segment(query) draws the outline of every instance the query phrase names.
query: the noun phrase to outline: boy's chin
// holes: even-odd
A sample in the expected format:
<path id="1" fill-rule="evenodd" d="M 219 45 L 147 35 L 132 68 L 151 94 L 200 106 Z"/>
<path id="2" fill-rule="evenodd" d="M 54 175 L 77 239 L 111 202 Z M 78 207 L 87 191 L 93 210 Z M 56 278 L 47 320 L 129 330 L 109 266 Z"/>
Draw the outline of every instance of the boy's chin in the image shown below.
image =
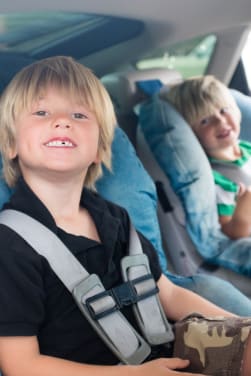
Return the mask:
<path id="1" fill-rule="evenodd" d="M 229 161 L 234 160 L 240 157 L 241 152 L 238 143 L 234 144 L 228 144 L 224 147 L 213 150 L 210 150 L 206 151 L 207 156 L 210 158 L 214 159 L 231 160 Z"/>

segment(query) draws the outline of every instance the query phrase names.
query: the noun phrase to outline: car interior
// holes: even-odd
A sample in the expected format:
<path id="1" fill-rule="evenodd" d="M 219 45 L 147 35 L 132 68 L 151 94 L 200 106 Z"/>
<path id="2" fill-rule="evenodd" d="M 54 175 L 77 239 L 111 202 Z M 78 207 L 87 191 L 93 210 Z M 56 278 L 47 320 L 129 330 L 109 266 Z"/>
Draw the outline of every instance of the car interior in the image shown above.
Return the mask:
<path id="1" fill-rule="evenodd" d="M 250 91 L 242 57 L 242 51 L 249 37 L 251 22 L 251 4 L 246 1 L 220 0 L 216 3 L 191 0 L 188 8 L 184 0 L 158 0 L 154 2 L 149 0 L 136 0 L 127 2 L 90 0 L 83 2 L 79 0 L 68 2 L 56 0 L 52 2 L 46 0 L 40 4 L 25 0 L 17 3 L 5 2 L 0 5 L 0 89 L 2 90 L 17 71 L 23 66 L 35 60 L 54 55 L 69 55 L 91 68 L 102 81 L 110 94 L 116 110 L 119 125 L 128 136 L 142 162 L 156 184 L 159 200 L 158 211 L 163 243 L 170 269 L 178 274 L 189 275 L 195 272 L 212 273 L 231 281 L 250 297 L 249 278 L 235 273 L 234 268 L 225 261 L 219 261 L 220 266 L 212 264 L 203 247 L 211 241 L 214 233 L 220 234 L 214 209 L 203 220 L 210 229 L 209 238 L 204 235 L 198 240 L 194 234 L 199 232 L 193 222 L 193 203 L 185 181 L 186 189 L 183 194 L 176 180 L 181 175 L 180 166 L 175 164 L 175 159 L 170 158 L 165 164 L 154 155 L 155 150 L 151 143 L 153 131 L 143 124 L 142 109 L 150 97 L 163 84 L 167 87 L 173 83 L 198 74 L 213 74 L 229 86 L 243 108 L 242 137 L 251 140 L 251 134 L 248 126 L 251 116 L 246 109 L 250 107 Z M 175 139 L 176 147 L 185 162 L 202 153 L 191 134 L 185 134 L 187 148 L 178 148 L 178 139 Z M 202 190 L 212 183 L 208 167 L 206 174 L 199 163 L 197 173 L 197 183 Z M 137 83 L 151 82 L 151 88 L 143 90 Z M 230 246 L 229 240 L 220 236 L 220 240 Z M 209 208 L 209 197 L 201 203 Z M 177 127 L 176 134 L 184 131 Z M 183 124 L 181 119 L 174 124 Z M 205 154 L 202 159 L 206 162 Z"/>
<path id="2" fill-rule="evenodd" d="M 155 99 L 160 90 L 166 90 L 172 84 L 197 75 L 213 74 L 229 87 L 242 112 L 241 138 L 251 141 L 251 101 L 250 94 L 251 82 L 243 52 L 250 38 L 251 18 L 251 2 L 244 0 L 218 0 L 217 2 L 190 0 L 187 7 L 187 0 L 130 0 L 126 2 L 114 0 L 101 0 L 70 1 L 60 0 L 37 2 L 22 0 L 18 2 L 1 2 L 0 7 L 0 92 L 22 67 L 44 57 L 59 55 L 70 55 L 93 70 L 107 88 L 115 107 L 118 125 L 126 135 L 156 187 L 158 195 L 158 220 L 161 231 L 163 247 L 169 271 L 185 276 L 200 272 L 215 275 L 230 281 L 251 298 L 250 277 L 236 272 L 235 267 L 217 253 L 219 249 L 251 247 L 251 238 L 242 242 L 231 241 L 221 233 L 217 219 L 211 170 L 205 154 L 182 117 L 168 103 L 161 107 L 165 113 L 166 123 L 160 124 L 156 113 L 160 105 Z M 219 255 L 216 264 L 208 254 L 209 247 L 212 256 Z M 10 192 L 3 186 L 0 191 L 6 197 Z M 193 174 L 186 174 L 188 167 Z M 181 142 L 181 138 L 186 140 L 185 144 Z"/>

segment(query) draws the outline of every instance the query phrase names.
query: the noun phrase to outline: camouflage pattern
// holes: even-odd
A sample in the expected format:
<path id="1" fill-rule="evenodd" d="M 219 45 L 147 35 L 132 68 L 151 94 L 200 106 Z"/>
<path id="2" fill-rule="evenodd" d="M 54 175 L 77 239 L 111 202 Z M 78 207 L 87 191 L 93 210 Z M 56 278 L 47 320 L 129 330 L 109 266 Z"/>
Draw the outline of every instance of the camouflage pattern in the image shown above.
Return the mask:
<path id="1" fill-rule="evenodd" d="M 242 360 L 245 347 L 251 328 L 251 318 L 234 318 L 212 317 L 205 317 L 198 314 L 193 314 L 179 321 L 175 325 L 175 337 L 174 352 L 173 356 L 191 360 L 190 365 L 186 370 L 192 372 L 199 372 L 206 375 L 221 376 L 236 376 L 241 375 Z"/>

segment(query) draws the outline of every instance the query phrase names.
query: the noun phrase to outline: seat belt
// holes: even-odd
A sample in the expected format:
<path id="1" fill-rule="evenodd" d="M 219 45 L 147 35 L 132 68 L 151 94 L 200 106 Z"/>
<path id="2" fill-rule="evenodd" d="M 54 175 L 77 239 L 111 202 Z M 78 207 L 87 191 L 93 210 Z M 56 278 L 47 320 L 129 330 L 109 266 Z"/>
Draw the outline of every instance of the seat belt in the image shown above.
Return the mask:
<path id="1" fill-rule="evenodd" d="M 36 251 L 47 259 L 51 267 L 62 282 L 73 296 L 79 308 L 89 322 L 108 346 L 124 364 L 141 364 L 151 352 L 150 346 L 131 325 L 119 310 L 124 305 L 134 303 L 133 308 L 135 315 L 143 334 L 150 344 L 157 344 L 171 342 L 174 337 L 171 327 L 166 318 L 157 295 L 156 283 L 151 275 L 147 256 L 143 252 L 137 233 L 131 224 L 130 229 L 129 256 L 124 257 L 121 261 L 122 277 L 126 283 L 107 291 L 104 287 L 99 277 L 95 274 L 90 275 L 58 237 L 45 226 L 30 216 L 15 210 L 10 209 L 0 212 L 0 222 L 17 232 Z"/>
<path id="2" fill-rule="evenodd" d="M 132 283 L 136 280 L 142 282 L 134 285 L 135 288 L 139 297 L 142 297 L 133 305 L 133 309 L 140 328 L 144 336 L 151 345 L 157 345 L 170 342 L 174 340 L 174 336 L 171 325 L 169 323 L 164 312 L 156 290 L 154 294 L 148 293 L 152 291 L 156 288 L 156 283 L 151 274 L 148 258 L 143 252 L 139 237 L 132 223 L 130 221 L 130 231 L 128 256 L 125 256 L 121 261 L 122 276 L 124 281 L 130 280 Z"/>

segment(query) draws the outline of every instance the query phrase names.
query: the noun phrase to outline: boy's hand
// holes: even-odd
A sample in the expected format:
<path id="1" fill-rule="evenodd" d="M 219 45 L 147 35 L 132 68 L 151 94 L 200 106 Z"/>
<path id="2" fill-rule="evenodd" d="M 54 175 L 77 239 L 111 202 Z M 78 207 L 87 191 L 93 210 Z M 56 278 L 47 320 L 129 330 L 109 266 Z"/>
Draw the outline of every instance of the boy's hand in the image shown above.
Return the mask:
<path id="1" fill-rule="evenodd" d="M 251 224 L 251 187 L 246 187 L 242 184 L 240 184 L 240 189 L 238 193 L 236 207 L 234 215 L 236 218 L 244 222 L 246 221 L 247 222 Z"/>
<path id="2" fill-rule="evenodd" d="M 237 195 L 237 200 L 246 192 L 247 188 L 243 183 L 239 183 L 239 189 Z"/>
<path id="3" fill-rule="evenodd" d="M 141 375 L 144 376 L 173 376 L 178 375 L 187 376 L 198 375 L 202 376 L 202 374 L 197 374 L 186 372 L 180 372 L 175 370 L 180 369 L 186 368 L 189 364 L 189 360 L 185 360 L 178 358 L 161 358 L 151 361 L 147 362 L 138 367 L 138 371 L 140 371 L 135 373 L 139 376 Z"/>

